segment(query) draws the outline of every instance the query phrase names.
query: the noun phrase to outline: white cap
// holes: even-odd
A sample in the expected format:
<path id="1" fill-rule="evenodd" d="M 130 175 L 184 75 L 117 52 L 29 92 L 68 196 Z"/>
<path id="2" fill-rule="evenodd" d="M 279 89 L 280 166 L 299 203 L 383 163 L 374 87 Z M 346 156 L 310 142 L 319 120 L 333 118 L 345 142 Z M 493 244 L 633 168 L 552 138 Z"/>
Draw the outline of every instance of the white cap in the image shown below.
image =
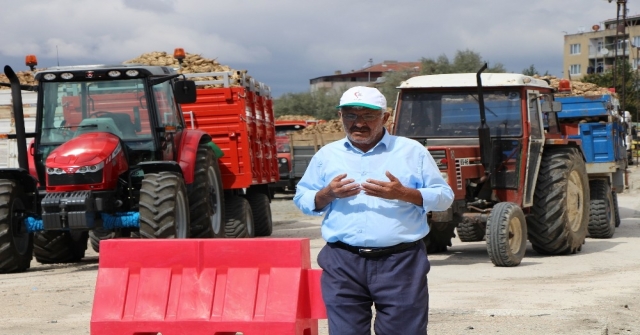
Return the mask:
<path id="1" fill-rule="evenodd" d="M 343 94 L 340 100 L 340 105 L 336 108 L 347 107 L 345 106 L 363 107 L 378 110 L 386 110 L 387 106 L 386 99 L 382 93 L 376 88 L 360 86 L 356 86 L 349 89 Z"/>

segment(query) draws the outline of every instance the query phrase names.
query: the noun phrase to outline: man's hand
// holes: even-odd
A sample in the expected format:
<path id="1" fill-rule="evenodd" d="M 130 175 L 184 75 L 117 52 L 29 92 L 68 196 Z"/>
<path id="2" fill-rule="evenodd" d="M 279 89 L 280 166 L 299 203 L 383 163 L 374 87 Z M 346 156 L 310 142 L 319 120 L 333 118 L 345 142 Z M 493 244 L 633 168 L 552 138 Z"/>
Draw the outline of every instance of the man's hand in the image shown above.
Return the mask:
<path id="1" fill-rule="evenodd" d="M 368 195 L 391 200 L 400 200 L 412 203 L 421 206 L 423 202 L 422 195 L 418 190 L 406 187 L 393 175 L 388 171 L 384 174 L 389 178 L 388 182 L 371 179 L 367 179 L 361 186 L 367 196 Z"/>
<path id="2" fill-rule="evenodd" d="M 335 199 L 348 197 L 357 195 L 362 189 L 360 185 L 356 183 L 354 179 L 345 179 L 348 174 L 340 174 L 331 181 L 328 186 L 319 191 L 316 195 L 315 201 L 316 209 L 318 210 L 323 208 Z"/>

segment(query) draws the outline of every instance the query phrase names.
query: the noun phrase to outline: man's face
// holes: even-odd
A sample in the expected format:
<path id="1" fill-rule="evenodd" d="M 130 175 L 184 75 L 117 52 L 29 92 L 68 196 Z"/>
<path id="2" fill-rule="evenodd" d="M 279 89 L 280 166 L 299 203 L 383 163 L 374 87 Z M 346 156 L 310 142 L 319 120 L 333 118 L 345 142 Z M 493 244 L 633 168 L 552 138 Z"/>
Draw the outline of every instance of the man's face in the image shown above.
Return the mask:
<path id="1" fill-rule="evenodd" d="M 384 124 L 390 115 L 382 111 L 365 108 L 344 107 L 340 109 L 340 114 L 348 139 L 354 143 L 365 145 L 371 144 L 378 139 L 378 137 L 383 131 Z"/>

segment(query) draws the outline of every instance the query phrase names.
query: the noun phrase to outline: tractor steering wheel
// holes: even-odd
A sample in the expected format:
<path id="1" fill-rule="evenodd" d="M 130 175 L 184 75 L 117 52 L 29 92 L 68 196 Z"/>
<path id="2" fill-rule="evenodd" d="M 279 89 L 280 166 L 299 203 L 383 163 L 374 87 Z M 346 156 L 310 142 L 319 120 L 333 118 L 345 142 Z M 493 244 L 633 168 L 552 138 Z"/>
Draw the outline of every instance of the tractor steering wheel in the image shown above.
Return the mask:
<path id="1" fill-rule="evenodd" d="M 99 111 L 89 114 L 89 118 L 99 118 L 104 116 L 108 116 L 112 114 L 111 112 L 107 111 Z"/>

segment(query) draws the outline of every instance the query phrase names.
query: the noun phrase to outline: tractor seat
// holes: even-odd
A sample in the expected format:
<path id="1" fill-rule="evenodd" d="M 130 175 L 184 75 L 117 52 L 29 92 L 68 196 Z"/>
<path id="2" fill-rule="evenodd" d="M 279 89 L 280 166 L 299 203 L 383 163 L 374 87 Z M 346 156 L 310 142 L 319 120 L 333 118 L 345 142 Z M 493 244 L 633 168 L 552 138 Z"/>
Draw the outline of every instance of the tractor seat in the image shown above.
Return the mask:
<path id="1" fill-rule="evenodd" d="M 107 116 L 114 121 L 118 128 L 122 133 L 123 137 L 120 138 L 126 139 L 130 139 L 138 137 L 136 133 L 136 128 L 131 119 L 129 115 L 125 113 L 111 113 Z"/>
<path id="2" fill-rule="evenodd" d="M 76 131 L 75 135 L 77 136 L 84 133 L 97 132 L 108 132 L 122 138 L 122 133 L 115 123 L 113 119 L 109 118 L 88 118 L 81 121 Z"/>

